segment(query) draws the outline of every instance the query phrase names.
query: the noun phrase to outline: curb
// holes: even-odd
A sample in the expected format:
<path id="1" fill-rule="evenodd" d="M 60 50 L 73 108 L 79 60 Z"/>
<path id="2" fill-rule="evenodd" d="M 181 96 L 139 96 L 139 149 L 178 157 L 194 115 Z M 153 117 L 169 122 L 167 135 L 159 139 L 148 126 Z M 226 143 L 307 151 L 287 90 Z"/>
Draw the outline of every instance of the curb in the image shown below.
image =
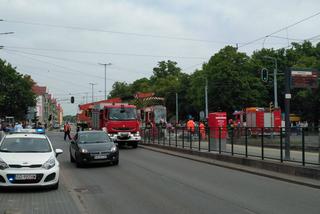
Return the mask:
<path id="1" fill-rule="evenodd" d="M 315 170 L 320 174 L 320 169 L 309 168 L 297 166 L 293 166 L 284 164 L 275 163 L 267 161 L 255 160 L 250 159 L 231 156 L 232 159 L 225 157 L 231 157 L 229 156 L 188 150 L 179 148 L 166 147 L 159 145 L 150 145 L 140 144 L 140 148 L 146 149 L 148 150 L 187 159 L 217 166 L 240 171 L 270 178 L 292 183 L 306 186 L 314 188 L 320 189 L 320 179 L 315 177 L 310 173 L 309 169 Z M 298 171 L 301 171 L 301 168 L 307 168 L 307 173 L 300 173 L 295 174 L 293 168 L 298 168 Z M 279 172 L 279 165 L 285 168 L 289 166 L 289 170 L 283 170 Z M 250 162 L 261 163 L 254 166 L 247 164 Z M 238 159 L 236 164 L 233 159 Z M 242 160 L 245 159 L 249 161 L 247 162 Z M 277 167 L 269 167 L 273 165 Z M 263 164 L 266 163 L 266 166 Z"/>

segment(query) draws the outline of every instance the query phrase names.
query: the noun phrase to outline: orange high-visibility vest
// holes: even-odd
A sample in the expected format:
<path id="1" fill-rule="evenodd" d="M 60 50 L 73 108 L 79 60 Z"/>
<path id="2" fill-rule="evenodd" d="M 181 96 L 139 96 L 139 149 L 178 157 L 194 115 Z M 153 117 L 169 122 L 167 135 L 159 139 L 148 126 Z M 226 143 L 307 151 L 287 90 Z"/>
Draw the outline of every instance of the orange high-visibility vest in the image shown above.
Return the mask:
<path id="1" fill-rule="evenodd" d="M 187 127 L 188 131 L 193 132 L 194 132 L 195 128 L 195 125 L 193 120 L 189 120 L 187 123 Z"/>

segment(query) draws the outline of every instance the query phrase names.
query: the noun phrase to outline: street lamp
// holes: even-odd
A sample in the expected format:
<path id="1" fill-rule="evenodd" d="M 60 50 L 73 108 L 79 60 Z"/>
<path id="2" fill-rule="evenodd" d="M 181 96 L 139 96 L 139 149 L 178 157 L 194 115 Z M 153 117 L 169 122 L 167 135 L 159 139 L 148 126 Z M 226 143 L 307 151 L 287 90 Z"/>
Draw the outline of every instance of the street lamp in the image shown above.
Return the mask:
<path id="1" fill-rule="evenodd" d="M 274 61 L 274 66 L 275 66 L 273 74 L 274 78 L 274 107 L 277 108 L 278 108 L 278 102 L 277 87 L 277 59 L 275 57 L 265 56 L 262 58 L 269 59 L 270 59 Z"/>
<path id="2" fill-rule="evenodd" d="M 98 63 L 99 65 L 103 65 L 104 67 L 104 98 L 106 101 L 106 67 L 112 65 L 111 63 Z"/>
<path id="3" fill-rule="evenodd" d="M 88 83 L 91 85 L 92 91 L 92 104 L 94 101 L 94 85 L 98 85 L 95 83 Z"/>

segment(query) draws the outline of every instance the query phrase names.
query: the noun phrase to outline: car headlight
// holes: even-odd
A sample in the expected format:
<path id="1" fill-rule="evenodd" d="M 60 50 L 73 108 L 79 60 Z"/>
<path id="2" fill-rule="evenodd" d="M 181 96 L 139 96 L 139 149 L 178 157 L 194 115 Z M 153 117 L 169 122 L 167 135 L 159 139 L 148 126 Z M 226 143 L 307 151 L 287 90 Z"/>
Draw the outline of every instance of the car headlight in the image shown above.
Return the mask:
<path id="1" fill-rule="evenodd" d="M 113 134 L 109 134 L 108 133 L 109 137 L 113 137 L 115 135 Z"/>
<path id="2" fill-rule="evenodd" d="M 140 135 L 139 131 L 138 133 L 137 131 L 134 135 L 134 136 L 139 137 Z"/>
<path id="3" fill-rule="evenodd" d="M 50 169 L 55 166 L 55 164 L 56 162 L 54 157 L 50 157 L 42 166 L 42 168 L 49 170 Z"/>
<path id="4" fill-rule="evenodd" d="M 3 169 L 9 168 L 9 167 L 5 161 L 3 161 L 0 157 L 0 170 L 5 170 Z"/>
<path id="5" fill-rule="evenodd" d="M 87 149 L 80 149 L 80 153 L 89 153 Z"/>
<path id="6" fill-rule="evenodd" d="M 118 146 L 114 145 L 112 146 L 110 151 L 112 152 L 116 152 L 117 151 L 117 147 Z"/>

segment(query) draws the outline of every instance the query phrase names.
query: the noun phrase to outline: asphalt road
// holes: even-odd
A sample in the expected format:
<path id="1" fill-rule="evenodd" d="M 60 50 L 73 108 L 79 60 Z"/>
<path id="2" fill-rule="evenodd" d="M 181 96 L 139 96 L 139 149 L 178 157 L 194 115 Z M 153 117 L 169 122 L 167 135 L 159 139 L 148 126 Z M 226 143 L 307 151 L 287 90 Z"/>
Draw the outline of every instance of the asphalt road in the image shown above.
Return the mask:
<path id="1" fill-rule="evenodd" d="M 16 209 L 24 213 L 138 213 L 162 213 L 238 213 L 319 213 L 320 207 L 320 190 L 294 184 L 223 168 L 141 149 L 121 149 L 119 166 L 93 166 L 79 169 L 69 162 L 68 143 L 63 141 L 61 133 L 48 133 L 56 148 L 62 148 L 65 152 L 59 157 L 61 168 L 61 185 L 58 191 L 37 191 L 29 190 L 4 192 L 0 193 L 0 214 L 7 209 Z"/>

